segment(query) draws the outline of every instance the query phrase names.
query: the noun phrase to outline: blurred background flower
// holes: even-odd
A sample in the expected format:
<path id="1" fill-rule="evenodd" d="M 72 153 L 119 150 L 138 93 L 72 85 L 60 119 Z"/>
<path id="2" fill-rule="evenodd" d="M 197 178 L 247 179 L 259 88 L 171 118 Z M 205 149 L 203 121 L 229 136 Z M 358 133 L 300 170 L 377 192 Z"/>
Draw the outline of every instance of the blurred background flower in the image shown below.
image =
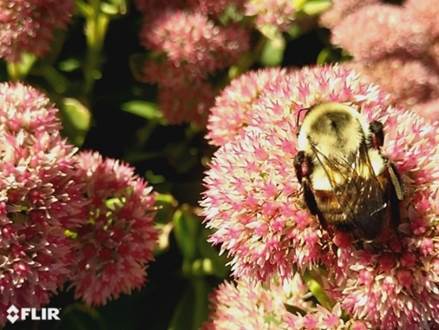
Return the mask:
<path id="1" fill-rule="evenodd" d="M 321 20 L 322 24 L 331 29 L 332 35 L 332 42 L 346 50 L 353 56 L 354 62 L 353 66 L 372 81 L 380 84 L 384 89 L 391 94 L 393 103 L 398 105 L 410 107 L 425 103 L 432 104 L 439 98 L 438 81 L 439 77 L 438 54 L 436 45 L 438 37 L 437 25 L 434 20 L 438 8 L 435 1 L 425 0 L 421 1 L 406 1 L 405 5 L 386 4 L 381 1 L 362 2 L 359 6 L 346 1 L 335 1 L 333 7 L 323 15 Z M 422 115 L 431 120 L 436 121 L 439 115 L 439 108 L 432 111 L 422 111 L 423 106 L 414 107 Z"/>
<path id="2" fill-rule="evenodd" d="M 74 4 L 73 0 L 58 1 L 54 0 L 0 0 L 0 57 L 9 61 L 16 62 L 20 61 L 21 55 L 25 53 L 31 53 L 37 56 L 43 56 L 50 50 L 51 44 L 54 38 L 55 29 L 65 29 L 73 14 Z"/>

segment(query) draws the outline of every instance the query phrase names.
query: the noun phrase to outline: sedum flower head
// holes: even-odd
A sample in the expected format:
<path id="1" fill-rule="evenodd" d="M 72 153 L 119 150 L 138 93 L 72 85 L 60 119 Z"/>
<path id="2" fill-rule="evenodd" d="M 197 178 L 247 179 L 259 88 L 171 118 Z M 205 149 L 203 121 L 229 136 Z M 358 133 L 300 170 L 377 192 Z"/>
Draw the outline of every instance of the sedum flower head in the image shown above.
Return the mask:
<path id="1" fill-rule="evenodd" d="M 270 26 L 275 27 L 282 31 L 287 29 L 295 18 L 295 10 L 293 5 L 293 1 L 285 0 L 250 0 L 245 3 L 245 14 L 248 16 L 255 16 L 255 21 L 256 25 L 260 28 L 264 28 L 266 26 Z"/>
<path id="2" fill-rule="evenodd" d="M 244 276 L 264 280 L 274 274 L 279 274 L 283 278 L 289 278 L 294 264 L 303 269 L 315 265 L 323 258 L 322 249 L 324 232 L 304 208 L 294 169 L 294 156 L 296 152 L 297 111 L 327 101 L 349 102 L 360 100 L 369 108 L 385 109 L 388 105 L 384 96 L 374 86 L 359 82 L 357 74 L 339 67 L 327 68 L 306 69 L 288 76 L 267 87 L 264 94 L 252 104 L 250 126 L 242 137 L 222 146 L 216 153 L 204 182 L 207 189 L 202 203 L 206 217 L 207 226 L 215 230 L 210 240 L 232 257 L 232 268 L 235 276 Z"/>
<path id="3" fill-rule="evenodd" d="M 439 122 L 439 99 L 435 99 L 433 100 L 415 105 L 412 109 L 417 113 L 424 117 L 433 121 Z"/>
<path id="4" fill-rule="evenodd" d="M 22 53 L 27 52 L 34 54 L 41 57 L 49 51 L 55 29 L 64 28 L 68 23 L 73 12 L 74 6 L 73 0 L 66 0 L 62 1 L 54 0 L 0 0 L 0 58 L 14 62 L 19 61 Z"/>
<path id="5" fill-rule="evenodd" d="M 353 66 L 356 68 L 373 82 L 379 84 L 384 90 L 390 94 L 393 102 L 401 105 L 412 106 L 418 103 L 425 102 L 439 96 L 439 75 L 426 64 L 420 60 L 407 57 L 388 57 L 372 63 L 358 63 Z"/>
<path id="6" fill-rule="evenodd" d="M 218 15 L 224 12 L 225 9 L 229 6 L 233 6 L 236 8 L 240 8 L 244 4 L 245 0 L 187 0 L 189 7 L 196 11 L 198 11 L 204 14 L 214 15 Z"/>
<path id="7" fill-rule="evenodd" d="M 320 19 L 320 23 L 325 27 L 329 28 L 333 28 L 341 22 L 346 16 L 350 15 L 361 8 L 370 5 L 379 3 L 379 0 L 365 0 L 361 1 L 355 0 L 333 0 L 330 8 L 326 12 L 321 15 Z"/>
<path id="8" fill-rule="evenodd" d="M 286 71 L 278 69 L 263 69 L 258 71 L 246 73 L 232 81 L 230 85 L 225 88 L 215 100 L 215 106 L 211 109 L 207 125 L 208 133 L 207 138 L 212 145 L 220 146 L 232 140 L 241 133 L 248 124 L 252 106 L 257 98 L 262 94 L 265 89 L 266 85 L 278 79 L 282 79 L 287 74 Z"/>
<path id="9" fill-rule="evenodd" d="M 427 26 L 427 30 L 431 37 L 435 38 L 439 38 L 439 26 L 437 23 L 437 18 L 439 15 L 439 8 L 435 0 L 407 0 L 404 4 L 404 6 L 418 21 Z"/>
<path id="10" fill-rule="evenodd" d="M 71 280 L 75 289 L 75 296 L 82 299 L 90 305 L 102 305 L 112 298 L 116 298 L 123 293 L 128 293 L 144 284 L 146 275 L 145 268 L 152 259 L 157 233 L 153 226 L 154 206 L 154 197 L 151 190 L 144 181 L 135 175 L 131 167 L 111 159 L 104 160 L 97 153 L 83 152 L 77 155 L 77 160 L 86 184 L 85 191 L 90 202 L 88 206 L 88 221 L 77 230 L 77 235 L 75 242 L 76 264 Z"/>
<path id="11" fill-rule="evenodd" d="M 359 330 L 361 325 L 366 326 L 361 322 L 343 321 L 340 305 L 335 305 L 330 311 L 320 305 L 316 305 L 309 299 L 311 295 L 300 276 L 296 274 L 291 279 L 284 282 L 275 279 L 266 284 L 255 284 L 243 279 L 238 280 L 237 284 L 226 282 L 219 287 L 211 299 L 212 311 L 208 323 L 204 326 L 203 330 L 238 330 L 242 329 L 253 330 L 264 330 L 277 329 L 281 330 L 294 329 L 300 330 L 329 329 L 355 329 Z"/>
<path id="12" fill-rule="evenodd" d="M 333 291 L 347 311 L 355 317 L 369 320 L 376 328 L 395 329 L 425 329 L 439 325 L 439 306 L 438 302 L 439 292 L 439 243 L 438 239 L 439 203 L 439 170 L 437 166 L 439 160 L 438 133 L 437 128 L 429 124 L 414 113 L 390 109 L 377 117 L 385 123 L 386 135 L 383 153 L 396 165 L 404 187 L 405 197 L 400 206 L 401 215 L 398 238 L 391 235 L 376 249 L 357 249 L 342 239 L 338 241 L 338 249 L 334 267 L 327 267 L 335 270 L 333 286 Z"/>
<path id="13" fill-rule="evenodd" d="M 422 54 L 425 50 L 430 40 L 426 32 L 426 27 L 407 11 L 398 6 L 383 4 L 377 4 L 363 7 L 350 15 L 333 29 L 333 43 L 338 45 L 349 51 L 353 55 L 356 60 L 366 61 L 370 61 L 387 56 L 401 53 L 416 56 Z"/>
<path id="14" fill-rule="evenodd" d="M 285 279 L 292 275 L 292 268 L 303 270 L 317 264 L 324 265 L 328 272 L 328 284 L 333 296 L 354 318 L 370 322 L 373 327 L 389 329 L 426 327 L 427 324 L 438 324 L 438 236 L 439 160 L 437 127 L 432 126 L 413 113 L 389 107 L 390 99 L 376 87 L 361 81 L 356 73 L 343 67 L 325 67 L 302 70 L 283 82 L 271 85 L 264 95 L 256 101 L 249 127 L 243 137 L 221 147 L 215 155 L 205 181 L 207 188 L 203 202 L 207 225 L 215 231 L 210 240 L 231 256 L 233 274 L 238 277 L 245 276 L 262 281 L 276 274 Z M 293 160 L 296 152 L 297 114 L 299 110 L 327 101 L 352 102 L 368 121 L 377 120 L 383 122 L 386 135 L 382 152 L 398 169 L 405 192 L 405 197 L 400 206 L 401 214 L 398 236 L 387 234 L 378 242 L 379 248 L 369 246 L 357 247 L 349 234 L 331 233 L 321 228 L 302 202 L 301 188 L 295 177 Z"/>
<path id="15" fill-rule="evenodd" d="M 147 74 L 155 71 L 150 68 L 145 73 L 145 80 L 156 81 L 162 84 L 171 85 L 183 77 L 187 81 L 205 77 L 210 73 L 226 67 L 236 61 L 241 54 L 249 48 L 249 37 L 247 31 L 233 25 L 225 27 L 218 26 L 206 16 L 200 13 L 180 10 L 168 10 L 160 13 L 152 21 L 147 20 L 141 33 L 141 42 L 145 46 L 163 57 L 156 59 L 158 63 L 166 62 L 166 68 L 171 72 L 167 75 L 168 81 Z"/>
<path id="16" fill-rule="evenodd" d="M 214 100 L 214 92 L 211 86 L 206 82 L 197 82 L 190 85 L 184 85 L 168 87 L 159 87 L 159 105 L 162 112 L 167 121 L 171 124 L 180 124 L 186 122 L 192 122 L 202 127 L 206 126 L 207 115 L 209 110 L 213 104 Z"/>
<path id="17" fill-rule="evenodd" d="M 78 227 L 83 218 L 82 209 L 85 203 L 81 194 L 82 186 L 75 171 L 75 164 L 72 157 L 74 149 L 63 141 L 59 134 L 60 123 L 56 116 L 57 111 L 45 96 L 33 88 L 18 84 L 4 84 L 0 85 L 0 144 L 1 148 L 0 177 L 0 292 L 1 298 L 0 308 L 3 312 L 12 304 L 25 307 L 38 307 L 48 302 L 49 298 L 66 279 L 69 272 L 67 265 L 71 260 L 71 246 L 64 234 L 65 229 Z M 0 315 L 0 319 L 4 320 L 5 315 Z"/>

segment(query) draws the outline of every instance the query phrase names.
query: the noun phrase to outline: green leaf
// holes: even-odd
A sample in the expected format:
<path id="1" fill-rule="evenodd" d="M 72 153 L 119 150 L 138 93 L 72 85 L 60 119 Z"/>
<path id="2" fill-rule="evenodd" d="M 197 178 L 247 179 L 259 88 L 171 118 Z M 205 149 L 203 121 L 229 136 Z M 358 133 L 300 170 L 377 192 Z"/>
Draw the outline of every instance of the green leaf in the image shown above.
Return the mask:
<path id="1" fill-rule="evenodd" d="M 202 233 L 199 238 L 199 246 L 200 256 L 204 257 L 203 262 L 203 270 L 204 274 L 209 275 L 214 275 L 219 278 L 225 278 L 229 271 L 229 267 L 226 265 L 228 261 L 226 255 L 219 255 L 219 251 L 208 242 L 209 230 L 203 229 Z"/>
<path id="2" fill-rule="evenodd" d="M 271 39 L 267 39 L 263 48 L 260 59 L 260 63 L 265 66 L 277 66 L 281 64 L 283 59 L 284 53 L 286 47 L 286 43 L 284 38 L 282 34 L 278 34 L 275 38 Z"/>
<path id="3" fill-rule="evenodd" d="M 72 143 L 79 146 L 83 144 L 88 131 L 91 125 L 91 114 L 87 107 L 86 107 L 79 101 L 75 99 L 71 98 L 63 98 L 61 106 L 61 115 L 64 127 L 64 133 L 68 136 Z"/>
<path id="4" fill-rule="evenodd" d="M 157 194 L 156 197 L 156 204 L 158 211 L 157 211 L 155 219 L 157 223 L 164 224 L 168 223 L 173 220 L 173 215 L 176 208 L 178 204 L 177 202 L 172 195 L 168 194 Z M 148 182 L 152 183 L 149 179 Z"/>
<path id="5" fill-rule="evenodd" d="M 81 64 L 79 59 L 71 57 L 72 58 L 68 58 L 62 61 L 58 64 L 59 69 L 64 72 L 72 72 L 80 68 Z"/>
<path id="6" fill-rule="evenodd" d="M 330 8 L 332 4 L 331 0 L 309 0 L 304 4 L 302 9 L 305 14 L 312 16 L 321 14 Z"/>
<path id="7" fill-rule="evenodd" d="M 158 107 L 155 103 L 139 100 L 130 101 L 122 104 L 122 110 L 140 117 L 150 120 L 162 120 L 163 116 Z"/>
<path id="8" fill-rule="evenodd" d="M 325 48 L 321 50 L 317 58 L 317 61 L 316 61 L 318 65 L 322 65 L 331 62 L 332 54 L 330 49 L 329 48 Z"/>
<path id="9" fill-rule="evenodd" d="M 191 285 L 186 291 L 178 304 L 173 316 L 168 330 L 199 330 L 200 328 L 207 319 L 208 315 L 208 307 L 209 303 L 208 298 L 209 290 L 206 281 L 202 278 L 193 278 Z"/>
<path id="10" fill-rule="evenodd" d="M 23 53 L 19 62 L 14 63 L 10 62 L 7 63 L 7 69 L 10 79 L 15 80 L 24 79 L 22 78 L 26 77 L 29 72 L 34 64 L 36 60 L 36 59 L 35 55 L 27 53 Z"/>
<path id="11" fill-rule="evenodd" d="M 169 326 L 167 330 L 197 330 L 192 328 L 193 321 L 194 299 L 194 293 L 192 288 L 187 288 L 186 291 L 177 306 L 175 310 Z"/>
<path id="12" fill-rule="evenodd" d="M 185 140 L 181 142 L 173 143 L 168 144 L 165 148 L 164 152 L 168 160 L 173 166 L 178 173 L 182 174 L 187 172 L 193 168 L 200 161 L 198 156 L 199 151 L 197 148 L 189 146 Z"/>
<path id="13" fill-rule="evenodd" d="M 173 217 L 174 229 L 174 233 L 176 241 L 182 253 L 184 258 L 188 260 L 193 260 L 196 258 L 197 248 L 197 240 L 201 225 L 200 219 L 190 212 L 190 210 L 186 207 L 182 207 L 175 212 Z"/>
<path id="14" fill-rule="evenodd" d="M 301 26 L 299 25 L 301 24 L 292 24 L 288 29 L 287 31 L 286 31 L 291 40 L 292 40 L 296 39 L 302 35 L 304 31 L 303 31 Z"/>
<path id="15" fill-rule="evenodd" d="M 304 6 L 307 1 L 308 0 L 291 0 L 294 8 L 297 10 L 295 11 L 300 11 L 302 10 Z"/>
<path id="16" fill-rule="evenodd" d="M 84 304 L 80 303 L 75 303 L 68 306 L 62 310 L 61 321 L 56 323 L 54 329 L 73 330 L 91 329 L 102 330 L 107 329 L 105 321 L 101 314 L 95 309 Z"/>

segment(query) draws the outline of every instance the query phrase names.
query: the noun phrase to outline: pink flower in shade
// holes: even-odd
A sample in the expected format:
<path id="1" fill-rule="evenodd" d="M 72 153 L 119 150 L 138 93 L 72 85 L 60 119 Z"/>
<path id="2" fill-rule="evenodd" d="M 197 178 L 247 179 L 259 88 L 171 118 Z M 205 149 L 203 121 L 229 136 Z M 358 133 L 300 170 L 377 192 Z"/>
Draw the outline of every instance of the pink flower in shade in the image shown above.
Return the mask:
<path id="1" fill-rule="evenodd" d="M 159 0 L 133 0 L 137 8 L 143 15 L 145 20 L 150 20 L 156 17 L 158 13 L 162 13 L 167 10 L 175 10 L 187 8 L 187 4 L 185 0 L 165 0 L 167 1 Z"/>
<path id="2" fill-rule="evenodd" d="M 333 28 L 349 15 L 350 15 L 361 8 L 369 5 L 376 4 L 380 2 L 379 0 L 365 0 L 361 1 L 355 0 L 333 0 L 332 5 L 329 10 L 322 14 L 320 18 L 320 23 L 324 26 L 328 28 Z"/>
<path id="3" fill-rule="evenodd" d="M 426 64 L 419 60 L 406 57 L 389 57 L 377 61 L 373 63 L 360 63 L 354 64 L 354 67 L 367 76 L 371 81 L 380 85 L 386 92 L 390 93 L 393 102 L 401 105 L 412 106 L 418 103 L 427 101 L 439 96 L 439 75 Z"/>
<path id="4" fill-rule="evenodd" d="M 190 85 L 185 85 L 169 87 L 159 87 L 158 101 L 161 110 L 168 123 L 173 124 L 179 124 L 187 122 L 192 122 L 202 127 L 206 125 L 208 112 L 214 102 L 214 92 L 211 87 L 207 82 L 197 82 Z"/>
<path id="5" fill-rule="evenodd" d="M 0 323 L 4 322 L 6 309 L 12 304 L 18 307 L 39 307 L 49 302 L 49 298 L 66 279 L 69 274 L 68 265 L 72 259 L 70 243 L 63 233 L 65 229 L 78 227 L 84 217 L 82 211 L 85 202 L 81 195 L 82 186 L 75 171 L 75 165 L 72 155 L 75 150 L 61 139 L 58 129 L 62 126 L 56 116 L 57 111 L 45 96 L 36 90 L 21 84 L 0 84 L 0 143 L 1 147 L 0 180 Z"/>
<path id="6" fill-rule="evenodd" d="M 68 23 L 73 12 L 74 6 L 73 0 L 66 0 L 62 1 L 54 0 L 0 0 L 0 57 L 10 61 L 15 62 L 19 60 L 22 53 L 27 52 L 32 53 L 38 56 L 42 56 L 49 50 L 53 37 L 54 30 L 64 28 Z"/>
<path id="7" fill-rule="evenodd" d="M 248 124 L 252 105 L 265 89 L 266 85 L 274 80 L 281 79 L 287 74 L 285 70 L 275 69 L 265 69 L 246 73 L 232 81 L 215 100 L 215 106 L 211 109 L 207 127 L 208 131 L 207 139 L 214 145 L 220 146 L 232 140 L 235 136 L 239 135 Z"/>
<path id="8" fill-rule="evenodd" d="M 424 117 L 433 121 L 439 121 L 439 99 L 435 99 L 428 102 L 415 105 L 412 109 L 414 111 Z"/>
<path id="9" fill-rule="evenodd" d="M 435 38 L 439 38 L 439 26 L 437 22 L 437 18 L 439 17 L 439 8 L 436 0 L 407 0 L 404 4 L 404 6 L 414 17 L 428 28 L 427 30 L 431 37 Z"/>
<path id="10" fill-rule="evenodd" d="M 152 259 L 157 235 L 156 231 L 153 225 L 154 209 L 154 197 L 150 189 L 144 181 L 135 175 L 132 168 L 115 160 L 109 159 L 103 160 L 101 156 L 95 153 L 83 152 L 76 156 L 81 171 L 86 185 L 86 193 L 91 202 L 88 209 L 88 221 L 77 232 L 75 243 L 76 262 L 71 280 L 75 289 L 75 296 L 82 299 L 90 305 L 101 305 L 106 303 L 109 299 L 116 298 L 122 293 L 129 293 L 134 289 L 141 287 L 145 281 L 146 275 L 145 268 Z"/>
<path id="11" fill-rule="evenodd" d="M 293 6 L 293 1 L 285 0 L 250 0 L 245 3 L 245 14 L 248 16 L 255 16 L 256 24 L 259 28 L 266 26 L 273 26 L 281 30 L 286 30 L 295 19 L 295 10 Z"/>
<path id="12" fill-rule="evenodd" d="M 64 140 L 60 136 L 61 123 L 57 117 L 57 110 L 44 95 L 35 89 L 21 84 L 0 84 L 0 138 L 3 142 L 1 147 L 2 151 L 0 170 L 1 174 L 8 184 L 8 189 L 15 197 L 9 196 L 9 200 L 13 200 L 23 207 L 29 203 L 37 214 L 49 221 L 59 222 L 65 227 L 74 227 L 82 222 L 82 214 L 81 210 L 84 202 L 81 196 L 81 187 L 72 156 L 76 150 Z"/>
<path id="13" fill-rule="evenodd" d="M 401 7 L 384 4 L 377 4 L 364 7 L 350 15 L 333 29 L 333 43 L 340 46 L 350 52 L 356 60 L 365 61 L 371 61 L 388 55 L 401 54 L 407 54 L 416 56 L 422 54 L 426 49 L 430 40 L 426 32 L 426 27 L 407 11 Z"/>
<path id="14" fill-rule="evenodd" d="M 198 11 L 204 14 L 214 15 L 218 15 L 222 13 L 229 6 L 234 6 L 240 8 L 246 0 L 187 0 L 189 5 L 194 11 Z"/>
<path id="15" fill-rule="evenodd" d="M 211 298 L 212 310 L 209 320 L 204 326 L 203 330 L 266 330 L 275 329 L 282 330 L 293 329 L 297 330 L 332 329 L 352 329 L 353 321 L 344 322 L 342 318 L 342 312 L 339 305 L 335 305 L 332 310 L 328 310 L 319 305 L 312 304 L 312 300 L 308 299 L 311 295 L 306 286 L 298 275 L 294 275 L 291 279 L 281 283 L 277 279 L 265 284 L 255 284 L 243 279 L 238 280 L 237 284 L 227 283 L 221 284 Z"/>
<path id="16" fill-rule="evenodd" d="M 143 46 L 164 56 L 163 61 L 169 62 L 168 67 L 176 78 L 172 79 L 167 85 L 173 84 L 183 76 L 188 80 L 206 77 L 210 73 L 228 66 L 236 61 L 242 53 L 249 49 L 249 36 L 246 30 L 236 26 L 218 27 L 202 13 L 176 10 L 168 10 L 158 14 L 154 19 L 146 21 L 140 37 Z M 154 80 L 154 77 L 146 77 L 147 80 Z"/>
<path id="17" fill-rule="evenodd" d="M 375 86 L 362 82 L 356 73 L 342 67 L 325 67 L 301 70 L 295 76 L 268 86 L 266 92 L 255 103 L 250 124 L 243 137 L 221 147 L 215 155 L 205 181 L 207 189 L 203 203 L 207 226 L 215 230 L 210 240 L 231 256 L 233 274 L 263 281 L 275 274 L 286 280 L 291 275 L 293 267 L 302 270 L 317 263 L 326 266 L 328 273 L 327 285 L 332 295 L 354 318 L 368 321 L 375 327 L 388 329 L 425 327 L 428 323 L 437 324 L 439 312 L 438 239 L 439 171 L 438 130 L 415 114 L 390 107 L 390 99 Z M 398 238 L 393 235 L 385 235 L 379 242 L 381 248 L 354 247 L 349 235 L 335 232 L 335 236 L 321 228 L 303 205 L 300 188 L 294 173 L 293 159 L 296 152 L 297 114 L 299 110 L 327 101 L 338 102 L 352 102 L 368 121 L 379 120 L 384 124 L 385 138 L 382 152 L 398 169 L 405 192 L 405 198 L 401 205 L 401 215 Z"/>
<path id="18" fill-rule="evenodd" d="M 439 39 L 438 39 L 430 46 L 429 51 L 429 55 L 433 62 L 435 67 L 436 71 L 439 72 Z"/>

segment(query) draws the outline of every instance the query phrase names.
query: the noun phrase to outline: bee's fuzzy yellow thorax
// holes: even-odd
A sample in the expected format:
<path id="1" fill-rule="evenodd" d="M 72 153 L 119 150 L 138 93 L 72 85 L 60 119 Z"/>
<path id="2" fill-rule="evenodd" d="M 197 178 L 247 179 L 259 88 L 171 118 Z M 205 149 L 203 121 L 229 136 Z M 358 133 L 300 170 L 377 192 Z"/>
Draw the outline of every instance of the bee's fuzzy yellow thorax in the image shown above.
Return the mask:
<path id="1" fill-rule="evenodd" d="M 368 125 L 366 121 L 355 108 L 346 104 L 336 103 L 326 103 L 318 105 L 311 109 L 304 119 L 298 137 L 298 148 L 308 153 L 312 153 L 312 147 L 317 148 L 324 156 L 332 158 L 346 157 L 356 152 L 364 139 L 369 133 Z"/>

